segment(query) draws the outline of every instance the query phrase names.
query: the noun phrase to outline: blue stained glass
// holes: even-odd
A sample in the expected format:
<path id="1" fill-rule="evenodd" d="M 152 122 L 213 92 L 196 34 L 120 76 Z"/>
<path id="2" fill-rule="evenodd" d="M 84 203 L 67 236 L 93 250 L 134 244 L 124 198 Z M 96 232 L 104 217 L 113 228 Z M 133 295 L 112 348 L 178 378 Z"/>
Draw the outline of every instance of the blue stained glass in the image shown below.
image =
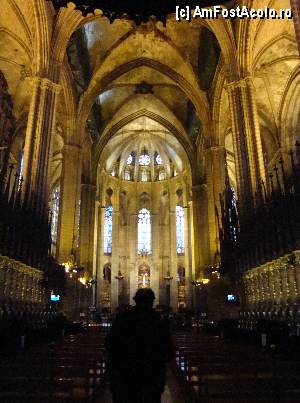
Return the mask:
<path id="1" fill-rule="evenodd" d="M 112 252 L 112 221 L 113 207 L 108 205 L 105 209 L 105 213 L 104 232 L 104 253 L 107 254 L 111 254 Z"/>
<path id="2" fill-rule="evenodd" d="M 158 165 L 162 165 L 163 163 L 161 156 L 158 154 L 156 157 L 156 162 Z"/>
<path id="3" fill-rule="evenodd" d="M 150 156 L 147 154 L 142 154 L 139 159 L 139 164 L 143 166 L 147 166 L 150 165 L 151 159 L 150 161 Z"/>
<path id="4" fill-rule="evenodd" d="M 151 252 L 151 216 L 150 211 L 144 208 L 139 211 L 138 218 L 138 253 L 140 254 L 144 253 L 146 254 L 150 254 Z"/>
<path id="5" fill-rule="evenodd" d="M 184 220 L 184 211 L 183 207 L 179 206 L 176 206 L 176 232 L 177 254 L 184 254 L 185 242 Z"/>
<path id="6" fill-rule="evenodd" d="M 127 165 L 131 165 L 133 162 L 133 158 L 132 154 L 130 154 L 127 159 Z"/>

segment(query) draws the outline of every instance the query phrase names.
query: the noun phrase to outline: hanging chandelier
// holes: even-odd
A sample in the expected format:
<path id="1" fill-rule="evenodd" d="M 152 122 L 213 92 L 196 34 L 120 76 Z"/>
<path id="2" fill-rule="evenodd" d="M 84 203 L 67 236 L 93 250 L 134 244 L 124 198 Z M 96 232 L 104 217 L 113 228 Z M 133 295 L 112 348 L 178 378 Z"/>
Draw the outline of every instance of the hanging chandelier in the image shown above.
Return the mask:
<path id="1" fill-rule="evenodd" d="M 152 0 L 143 1 L 139 0 L 129 0 L 125 1 L 121 0 L 75 0 L 71 1 L 65 0 L 47 0 L 51 1 L 56 9 L 69 6 L 81 11 L 84 17 L 91 13 L 93 14 L 97 14 L 97 10 L 101 10 L 104 16 L 108 18 L 111 23 L 116 19 L 118 19 L 126 17 L 134 21 L 138 24 L 148 21 L 150 17 L 154 16 L 158 21 L 162 21 L 165 25 L 168 14 L 175 13 L 176 6 L 184 7 L 189 6 L 193 8 L 197 6 L 203 8 L 222 4 L 226 2 L 221 0 L 194 0 L 190 1 L 180 0 L 160 0 L 162 1 Z"/>

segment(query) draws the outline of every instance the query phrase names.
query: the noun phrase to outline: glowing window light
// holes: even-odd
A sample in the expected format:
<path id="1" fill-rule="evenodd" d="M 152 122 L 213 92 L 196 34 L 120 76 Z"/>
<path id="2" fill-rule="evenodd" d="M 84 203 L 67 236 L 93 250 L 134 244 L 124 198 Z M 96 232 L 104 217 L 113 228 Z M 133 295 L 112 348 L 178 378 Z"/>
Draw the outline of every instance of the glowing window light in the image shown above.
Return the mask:
<path id="1" fill-rule="evenodd" d="M 144 253 L 149 254 L 151 253 L 151 216 L 150 211 L 144 208 L 139 211 L 138 218 L 138 253 L 140 254 Z"/>
<path id="2" fill-rule="evenodd" d="M 161 156 L 158 154 L 156 157 L 156 161 L 157 165 L 162 165 L 163 163 Z"/>
<path id="3" fill-rule="evenodd" d="M 144 153 L 145 154 L 140 155 L 139 160 L 139 164 L 142 166 L 149 166 L 151 161 L 150 158 L 150 156 L 148 154 Z"/>
<path id="4" fill-rule="evenodd" d="M 24 149 L 23 149 L 21 154 L 21 158 L 19 168 L 19 172 L 18 189 L 20 190 L 21 185 L 22 181 L 22 178 L 24 166 Z"/>
<path id="5" fill-rule="evenodd" d="M 57 246 L 57 242 L 58 224 L 59 216 L 60 196 L 60 186 L 56 186 L 53 190 L 51 196 L 51 210 L 52 214 L 51 229 L 51 251 L 52 255 L 55 255 Z"/>
<path id="6" fill-rule="evenodd" d="M 184 254 L 185 240 L 184 221 L 184 211 L 183 207 L 179 206 L 176 206 L 176 242 L 177 254 Z"/>
<path id="7" fill-rule="evenodd" d="M 127 159 L 127 165 L 132 165 L 133 161 L 133 158 L 132 154 L 130 154 Z"/>
<path id="8" fill-rule="evenodd" d="M 112 221 L 113 207 L 108 205 L 105 209 L 105 213 L 104 230 L 104 253 L 107 254 L 111 254 L 112 252 Z"/>

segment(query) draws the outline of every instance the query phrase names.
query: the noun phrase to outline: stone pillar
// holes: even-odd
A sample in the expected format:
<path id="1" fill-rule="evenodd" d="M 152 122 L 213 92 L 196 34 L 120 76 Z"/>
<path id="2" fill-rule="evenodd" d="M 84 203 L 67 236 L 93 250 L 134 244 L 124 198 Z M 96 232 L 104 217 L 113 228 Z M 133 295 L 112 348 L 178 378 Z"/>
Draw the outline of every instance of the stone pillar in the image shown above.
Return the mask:
<path id="1" fill-rule="evenodd" d="M 208 217 L 209 249 L 209 264 L 212 265 L 215 263 L 215 256 L 218 249 L 220 252 L 219 243 L 219 235 L 218 226 L 223 224 L 221 222 L 217 222 L 215 207 L 217 207 L 219 213 L 219 217 L 221 217 L 220 200 L 220 194 L 222 194 L 225 188 L 225 147 L 212 147 L 206 150 L 205 158 L 206 162 L 207 197 L 208 203 Z"/>
<path id="2" fill-rule="evenodd" d="M 118 306 L 119 285 L 118 287 L 119 281 L 115 278 L 118 274 L 120 257 L 119 236 L 119 218 L 120 214 L 118 205 L 114 204 L 113 207 L 112 233 L 112 243 L 111 278 L 111 308 L 113 313 Z"/>
<path id="3" fill-rule="evenodd" d="M 75 249 L 75 241 L 78 228 L 78 213 L 80 194 L 81 173 L 82 165 L 81 163 L 82 151 L 80 147 L 76 145 L 65 145 L 63 149 L 63 159 L 61 180 L 60 217 L 60 222 L 58 236 L 58 258 L 60 263 L 71 261 L 74 261 Z"/>
<path id="4" fill-rule="evenodd" d="M 159 262 L 159 249 L 160 239 L 159 226 L 158 205 L 155 206 L 155 201 L 157 204 L 157 199 L 153 199 L 153 204 L 154 210 L 151 217 L 152 219 L 152 256 L 153 262 Z M 159 269 L 157 264 L 152 264 L 151 271 L 151 287 L 154 292 L 156 297 L 155 301 L 155 305 L 160 304 L 159 297 L 159 284 L 160 278 L 159 273 Z"/>
<path id="5" fill-rule="evenodd" d="M 293 17 L 295 30 L 296 38 L 298 46 L 299 52 L 299 56 L 300 54 L 300 4 L 299 0 L 291 0 L 291 8 L 293 13 Z"/>
<path id="6" fill-rule="evenodd" d="M 49 165 L 51 154 L 51 145 L 56 123 L 56 107 L 58 95 L 61 87 L 57 84 L 45 78 L 36 77 L 32 79 L 32 96 L 29 111 L 25 141 L 24 152 L 24 158 L 23 175 L 25 180 L 24 189 L 39 195 L 40 201 L 48 202 L 48 179 Z"/>
<path id="7" fill-rule="evenodd" d="M 188 309 L 192 309 L 193 302 L 192 299 L 193 299 L 192 292 L 193 294 L 192 285 L 193 278 L 192 273 L 192 268 L 191 249 L 190 247 L 191 243 L 191 224 L 190 217 L 191 219 L 190 208 L 188 204 L 184 209 L 185 225 L 185 255 L 184 259 L 185 263 L 185 283 L 186 303 Z"/>
<path id="8" fill-rule="evenodd" d="M 103 272 L 104 264 L 108 263 L 105 258 L 107 257 L 104 254 L 104 233 L 105 211 L 105 206 L 100 206 L 99 202 L 96 202 L 96 211 L 95 216 L 96 214 L 95 234 L 97 234 L 97 241 L 95 245 L 96 253 L 95 251 L 94 257 L 96 260 L 95 262 L 96 266 L 95 271 L 97 274 L 97 284 L 95 292 L 96 296 L 96 306 L 101 307 L 102 309 L 103 293 L 104 285 Z M 110 261 L 110 258 L 107 259 Z"/>
<path id="9" fill-rule="evenodd" d="M 93 257 L 94 235 L 94 224 L 95 214 L 94 216 L 95 209 L 94 209 L 96 193 L 96 186 L 88 184 L 81 184 L 81 194 L 80 217 L 80 226 L 79 247 L 80 265 L 85 268 L 91 277 L 93 276 Z"/>
<path id="10" fill-rule="evenodd" d="M 241 211 L 245 211 L 254 201 L 253 197 L 260 179 L 265 182 L 265 173 L 258 115 L 254 93 L 252 78 L 248 77 L 236 82 L 229 83 L 227 87 L 228 92 L 232 125 L 233 141 L 236 165 L 236 175 L 239 199 Z"/>
<path id="11" fill-rule="evenodd" d="M 178 305 L 178 290 L 177 273 L 178 269 L 177 264 L 176 236 L 176 221 L 175 204 L 174 195 L 171 195 L 170 200 L 170 210 L 169 214 L 170 236 L 170 273 L 173 279 L 170 283 L 170 305 L 173 311 L 177 311 Z"/>
<path id="12" fill-rule="evenodd" d="M 193 232 L 192 233 L 192 257 L 193 255 L 192 263 L 194 279 L 197 280 L 204 277 L 204 270 L 208 264 L 208 256 L 209 246 L 208 231 L 207 188 L 205 184 L 192 187 L 193 210 L 192 223 Z"/>

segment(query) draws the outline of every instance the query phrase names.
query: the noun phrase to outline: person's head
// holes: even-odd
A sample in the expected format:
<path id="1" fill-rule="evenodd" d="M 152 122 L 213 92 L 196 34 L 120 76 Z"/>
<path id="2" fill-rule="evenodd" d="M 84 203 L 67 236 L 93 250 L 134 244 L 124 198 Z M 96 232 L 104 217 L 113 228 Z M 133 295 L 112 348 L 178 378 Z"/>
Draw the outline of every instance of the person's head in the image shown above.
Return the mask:
<path id="1" fill-rule="evenodd" d="M 151 288 L 142 288 L 140 289 L 138 289 L 134 297 L 133 298 L 137 306 L 142 307 L 146 307 L 150 308 L 154 305 L 153 304 L 155 297 L 155 295 Z"/>

